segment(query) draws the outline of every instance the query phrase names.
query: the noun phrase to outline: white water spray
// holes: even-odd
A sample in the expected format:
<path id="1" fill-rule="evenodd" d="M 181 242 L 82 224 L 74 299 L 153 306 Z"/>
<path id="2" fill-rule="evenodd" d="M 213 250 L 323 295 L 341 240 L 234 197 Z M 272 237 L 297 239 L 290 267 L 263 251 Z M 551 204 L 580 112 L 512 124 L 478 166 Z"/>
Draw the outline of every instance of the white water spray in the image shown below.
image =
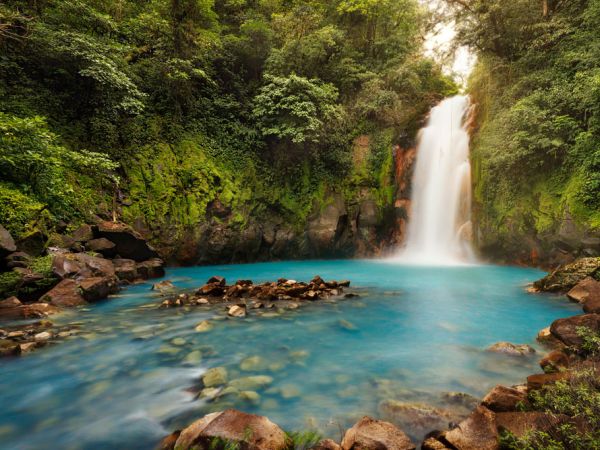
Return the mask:
<path id="1" fill-rule="evenodd" d="M 468 96 L 456 96 L 443 101 L 432 110 L 427 126 L 421 130 L 412 189 L 411 213 L 405 247 L 398 256 L 400 260 L 408 263 L 446 265 L 474 262 L 474 257 L 471 246 L 471 223 L 470 219 L 471 201 L 471 178 L 469 158 L 469 135 L 466 128 L 465 120 L 470 106 Z"/>

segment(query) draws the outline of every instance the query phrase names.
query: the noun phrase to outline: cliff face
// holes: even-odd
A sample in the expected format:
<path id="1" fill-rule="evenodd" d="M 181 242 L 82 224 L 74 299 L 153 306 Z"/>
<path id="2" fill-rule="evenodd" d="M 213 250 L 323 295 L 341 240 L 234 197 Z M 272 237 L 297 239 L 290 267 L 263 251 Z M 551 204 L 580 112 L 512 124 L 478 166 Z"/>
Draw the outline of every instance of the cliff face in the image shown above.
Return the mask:
<path id="1" fill-rule="evenodd" d="M 382 254 L 398 246 L 403 238 L 410 202 L 410 182 L 415 151 L 394 146 L 391 129 L 369 135 L 362 135 L 354 140 L 350 169 L 335 180 L 320 179 L 317 186 L 313 184 L 312 167 L 301 168 L 295 172 L 302 180 L 293 179 L 296 190 L 264 180 L 259 169 L 249 166 L 233 169 L 226 167 L 196 144 L 188 142 L 180 148 L 166 147 L 147 152 L 128 173 L 129 183 L 120 196 L 118 215 L 151 241 L 168 263 L 185 265 L 247 262 L 288 259 L 367 257 Z M 305 187 L 305 193 L 297 193 L 298 184 Z M 186 186 L 185 181 L 191 176 L 195 179 Z"/>

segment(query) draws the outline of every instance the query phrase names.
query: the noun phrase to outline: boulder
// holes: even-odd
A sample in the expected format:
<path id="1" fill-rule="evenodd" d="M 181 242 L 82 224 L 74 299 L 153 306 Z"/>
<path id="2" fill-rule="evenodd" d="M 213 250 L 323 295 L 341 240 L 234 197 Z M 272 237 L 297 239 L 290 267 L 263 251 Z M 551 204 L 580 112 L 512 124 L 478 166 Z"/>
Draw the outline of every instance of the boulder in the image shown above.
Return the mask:
<path id="1" fill-rule="evenodd" d="M 600 274 L 600 257 L 591 257 L 587 258 L 582 258 L 572 263 L 561 266 L 550 274 L 534 283 L 534 287 L 540 291 L 553 292 L 567 292 L 575 286 L 581 281 L 588 277 L 597 278 Z"/>
<path id="2" fill-rule="evenodd" d="M 79 282 L 79 285 L 82 295 L 86 301 L 93 302 L 107 298 L 108 296 L 117 292 L 118 288 L 116 277 L 93 277 L 84 279 Z"/>
<path id="3" fill-rule="evenodd" d="M 49 303 L 55 306 L 64 307 L 72 307 L 87 304 L 81 293 L 79 287 L 75 280 L 71 279 L 64 279 L 52 289 L 42 296 L 41 301 L 47 303 Z"/>
<path id="4" fill-rule="evenodd" d="M 108 277 L 115 277 L 115 272 L 114 265 L 111 261 L 104 258 L 89 255 L 85 253 L 78 253 L 76 254 L 71 254 L 74 259 L 81 265 L 83 265 L 83 269 L 76 275 L 87 277 L 91 276 Z"/>
<path id="5" fill-rule="evenodd" d="M 137 264 L 136 268 L 139 278 L 146 279 L 159 278 L 165 276 L 164 263 L 161 259 L 157 258 L 153 258 Z"/>
<path id="6" fill-rule="evenodd" d="M 10 254 L 5 258 L 7 268 L 16 268 L 14 267 L 28 268 L 31 260 L 31 256 L 24 252 L 14 252 Z"/>
<path id="7" fill-rule="evenodd" d="M 135 281 L 138 277 L 137 265 L 135 261 L 130 259 L 114 259 L 113 262 L 114 267 L 116 276 L 121 280 L 131 282 Z"/>
<path id="8" fill-rule="evenodd" d="M 517 345 L 507 342 L 499 342 L 487 348 L 487 351 L 515 356 L 522 356 L 532 354 L 536 352 L 531 346 L 524 344 Z"/>
<path id="9" fill-rule="evenodd" d="M 421 450 L 452 450 L 448 447 L 443 443 L 439 440 L 433 437 L 429 437 L 424 440 L 421 446 Z"/>
<path id="10" fill-rule="evenodd" d="M 546 373 L 557 372 L 563 369 L 568 368 L 570 363 L 569 358 L 562 350 L 554 350 L 544 357 L 540 362 L 540 366 L 544 371 Z"/>
<path id="11" fill-rule="evenodd" d="M 387 422 L 376 420 L 369 417 L 364 417 L 345 433 L 340 447 L 344 450 L 414 450 L 416 447 L 405 433 L 392 424 Z"/>
<path id="12" fill-rule="evenodd" d="M 77 274 L 81 270 L 83 269 L 83 265 L 78 261 L 74 259 L 73 254 L 69 253 L 64 254 L 55 254 L 53 258 L 52 265 L 52 270 L 53 274 L 62 279 L 71 277 Z"/>
<path id="13" fill-rule="evenodd" d="M 3 258 L 17 250 L 16 244 L 8 230 L 1 225 L 0 226 L 0 258 Z"/>
<path id="14" fill-rule="evenodd" d="M 210 448 L 216 440 L 226 443 L 236 445 L 246 450 L 284 450 L 287 446 L 287 438 L 285 433 L 275 424 L 265 417 L 245 413 L 231 409 L 218 413 L 209 414 L 182 431 L 175 445 L 175 449 Z"/>
<path id="15" fill-rule="evenodd" d="M 19 355 L 21 350 L 19 344 L 9 339 L 0 339 L 0 356 L 12 356 Z"/>
<path id="16" fill-rule="evenodd" d="M 483 406 L 479 406 L 471 415 L 470 417 L 462 422 L 455 428 L 445 434 L 445 440 L 458 450 L 499 450 L 498 435 L 495 416 L 493 412 Z"/>
<path id="17" fill-rule="evenodd" d="M 558 381 L 566 380 L 570 377 L 568 372 L 557 372 L 559 373 L 543 374 L 537 374 L 531 375 L 527 377 L 527 388 L 529 391 L 533 390 L 537 390 L 542 388 L 547 385 L 556 383 Z"/>
<path id="18" fill-rule="evenodd" d="M 130 227 L 124 224 L 105 221 L 99 224 L 97 228 L 97 233 L 98 237 L 105 238 L 114 243 L 116 247 L 116 251 L 121 257 L 135 260 L 137 262 L 145 261 L 159 256 L 155 249 L 151 247 L 145 239 Z"/>
<path id="19" fill-rule="evenodd" d="M 574 346 L 578 347 L 582 345 L 583 340 L 578 333 L 578 329 L 583 327 L 589 329 L 593 332 L 600 333 L 600 314 L 584 314 L 556 320 L 552 324 L 550 328 L 551 334 L 564 344 L 568 346 Z"/>
<path id="20" fill-rule="evenodd" d="M 86 243 L 86 248 L 93 252 L 99 253 L 106 257 L 113 257 L 117 254 L 117 249 L 116 244 L 105 238 L 100 238 L 96 239 L 92 239 Z"/>
<path id="21" fill-rule="evenodd" d="M 177 440 L 182 432 L 179 430 L 177 430 L 174 432 L 162 439 L 157 448 L 157 450 L 174 450 Z"/>
<path id="22" fill-rule="evenodd" d="M 87 224 L 83 224 L 72 233 L 72 237 L 76 242 L 83 243 L 87 242 L 94 239 L 94 232 L 92 226 Z"/>
<path id="23" fill-rule="evenodd" d="M 519 403 L 524 403 L 527 401 L 527 397 L 526 393 L 516 389 L 499 385 L 487 394 L 482 401 L 483 406 L 494 412 L 506 412 L 515 411 L 517 408 Z"/>
<path id="24" fill-rule="evenodd" d="M 583 308 L 586 313 L 600 313 L 600 282 L 591 277 L 587 277 L 570 290 L 567 295 L 571 300 L 582 304 Z"/>
<path id="25" fill-rule="evenodd" d="M 22 304 L 18 298 L 13 296 L 6 299 L 0 301 L 0 309 L 2 309 L 13 308 L 22 306 Z"/>
<path id="26" fill-rule="evenodd" d="M 43 254 L 46 248 L 47 236 L 41 231 L 36 229 L 25 235 L 20 238 L 17 242 L 17 248 L 21 251 L 33 256 L 39 256 Z"/>

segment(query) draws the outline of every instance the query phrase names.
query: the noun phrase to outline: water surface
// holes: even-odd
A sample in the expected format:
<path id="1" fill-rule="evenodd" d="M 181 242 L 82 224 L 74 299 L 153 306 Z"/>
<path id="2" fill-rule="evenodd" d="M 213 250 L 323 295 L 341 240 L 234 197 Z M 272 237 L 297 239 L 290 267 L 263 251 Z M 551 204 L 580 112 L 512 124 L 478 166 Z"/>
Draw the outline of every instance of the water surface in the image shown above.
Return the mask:
<path id="1" fill-rule="evenodd" d="M 382 417 L 382 401 L 425 402 L 447 409 L 443 393 L 454 390 L 480 397 L 496 384 L 520 384 L 526 375 L 536 371 L 538 358 L 515 358 L 488 354 L 484 348 L 500 340 L 535 345 L 536 332 L 557 318 L 574 314 L 578 308 L 560 297 L 526 294 L 523 287 L 543 274 L 536 270 L 506 267 L 474 266 L 433 268 L 401 266 L 380 261 L 315 261 L 172 269 L 166 275 L 180 288 L 195 288 L 217 273 L 231 280 L 252 279 L 257 282 L 285 277 L 308 282 L 316 273 L 327 279 L 350 279 L 362 297 L 338 302 L 321 302 L 270 317 L 216 320 L 214 329 L 208 333 L 196 333 L 194 327 L 203 320 L 224 317 L 222 308 L 156 309 L 161 300 L 146 283 L 130 287 L 115 298 L 56 320 L 65 323 L 79 322 L 83 334 L 20 359 L 0 361 L 0 449 L 151 449 L 161 437 L 210 411 L 231 407 L 268 416 L 287 430 L 314 428 L 337 439 L 341 429 L 366 414 Z M 256 389 L 261 399 L 252 401 L 230 396 L 211 403 L 197 399 L 194 390 L 203 371 L 224 365 L 232 378 L 264 374 L 273 378 L 272 384 Z M 239 365 L 248 356 L 259 356 L 259 365 L 244 372 Z M 423 431 L 417 428 L 405 430 L 417 439 Z"/>

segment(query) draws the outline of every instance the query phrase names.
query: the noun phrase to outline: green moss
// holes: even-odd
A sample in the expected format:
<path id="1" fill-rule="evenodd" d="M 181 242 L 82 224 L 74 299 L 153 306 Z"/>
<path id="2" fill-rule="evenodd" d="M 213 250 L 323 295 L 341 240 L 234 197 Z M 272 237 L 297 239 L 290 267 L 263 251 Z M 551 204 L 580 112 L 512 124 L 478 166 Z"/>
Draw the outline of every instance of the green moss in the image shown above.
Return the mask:
<path id="1" fill-rule="evenodd" d="M 14 238 L 20 238 L 40 217 L 40 213 L 44 210 L 45 206 L 33 197 L 25 194 L 12 185 L 7 183 L 0 182 L 0 223 L 12 234 Z"/>
<path id="2" fill-rule="evenodd" d="M 21 276 L 17 272 L 13 271 L 8 272 L 0 273 L 0 298 L 4 298 L 12 296 L 16 296 L 18 293 L 18 287 L 21 281 Z"/>

